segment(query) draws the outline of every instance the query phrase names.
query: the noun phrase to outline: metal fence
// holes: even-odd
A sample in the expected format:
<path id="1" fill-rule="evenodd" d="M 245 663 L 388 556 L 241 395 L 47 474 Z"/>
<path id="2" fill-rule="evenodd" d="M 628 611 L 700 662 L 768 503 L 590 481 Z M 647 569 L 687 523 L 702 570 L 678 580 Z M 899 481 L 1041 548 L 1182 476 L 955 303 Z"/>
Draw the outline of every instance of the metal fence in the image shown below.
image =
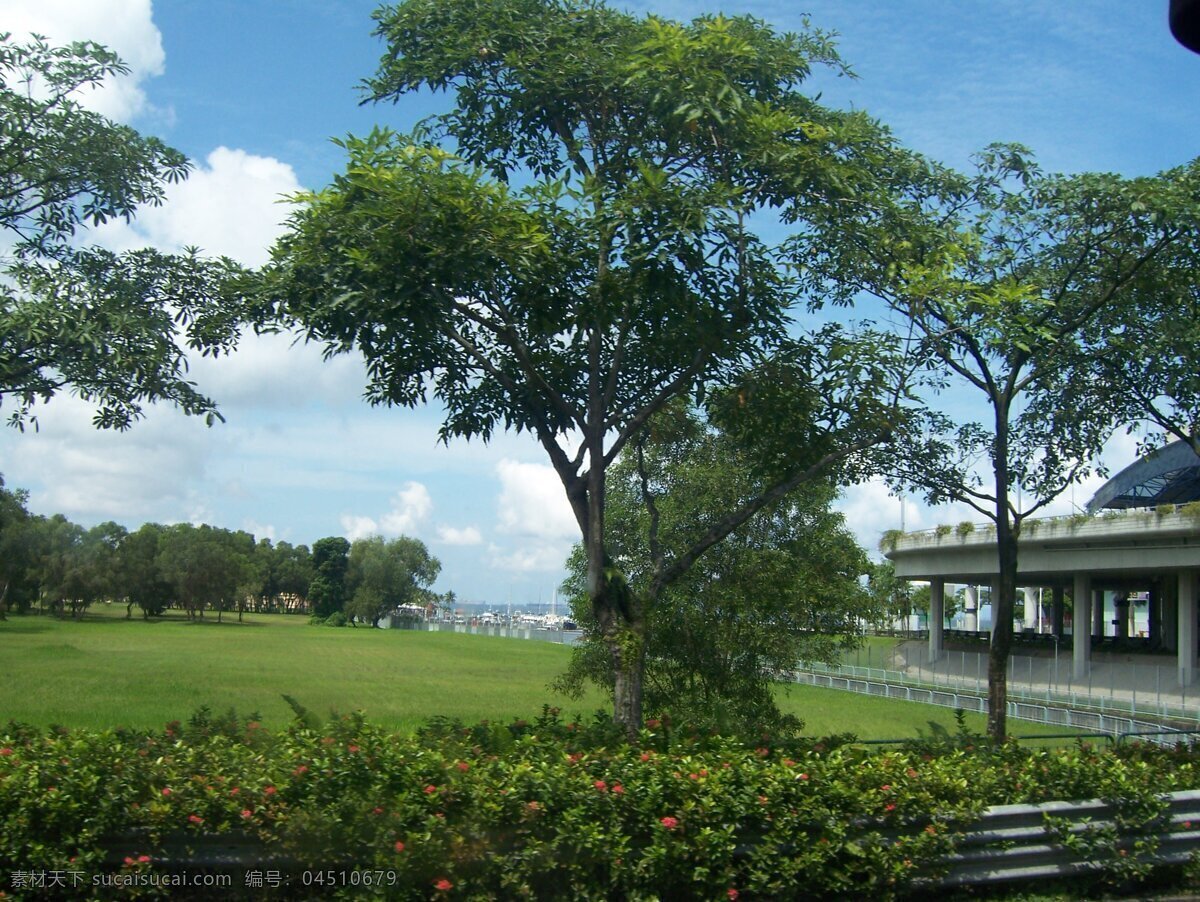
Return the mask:
<path id="1" fill-rule="evenodd" d="M 1010 701 L 1092 712 L 1099 716 L 1117 716 L 1194 724 L 1200 723 L 1200 686 L 1181 686 L 1173 657 L 1161 664 L 1129 660 L 1130 655 L 1110 655 L 1093 659 L 1088 677 L 1081 681 L 1073 680 L 1071 650 L 1069 644 L 1048 654 L 1010 655 L 1008 669 L 1008 692 Z M 841 666 L 812 665 L 810 672 L 987 695 L 987 652 L 945 650 L 937 663 L 928 662 L 928 646 L 924 641 L 910 640 L 885 649 L 870 644 L 844 657 Z"/>
<path id="2" fill-rule="evenodd" d="M 417 621 L 401 622 L 393 623 L 392 628 L 436 632 L 448 632 L 497 637 L 541 641 L 567 645 L 574 645 L 583 634 L 581 630 L 565 630 L 518 626 L 483 625 L 437 621 L 423 622 Z"/>

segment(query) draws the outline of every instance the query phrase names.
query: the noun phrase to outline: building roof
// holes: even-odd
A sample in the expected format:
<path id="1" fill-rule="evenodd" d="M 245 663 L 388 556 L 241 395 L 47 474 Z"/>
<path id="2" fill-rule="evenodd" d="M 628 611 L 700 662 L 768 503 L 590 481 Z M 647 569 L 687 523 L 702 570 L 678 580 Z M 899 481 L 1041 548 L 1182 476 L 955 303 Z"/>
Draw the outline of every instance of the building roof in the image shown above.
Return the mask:
<path id="1" fill-rule="evenodd" d="M 1105 483 L 1085 507 L 1089 514 L 1105 509 L 1121 509 L 1154 507 L 1164 504 L 1181 504 L 1200 500 L 1200 458 L 1190 444 L 1181 440 L 1170 444 L 1124 468 Z"/>

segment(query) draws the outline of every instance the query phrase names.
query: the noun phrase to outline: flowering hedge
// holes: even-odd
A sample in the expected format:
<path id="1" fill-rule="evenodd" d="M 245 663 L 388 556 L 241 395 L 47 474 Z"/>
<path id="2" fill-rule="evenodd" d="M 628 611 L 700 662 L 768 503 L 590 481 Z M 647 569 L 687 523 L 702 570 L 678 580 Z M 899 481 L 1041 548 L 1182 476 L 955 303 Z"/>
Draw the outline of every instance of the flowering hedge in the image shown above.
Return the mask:
<path id="1" fill-rule="evenodd" d="M 268 854 L 297 868 L 369 869 L 387 874 L 379 891 L 390 897 L 759 898 L 885 896 L 899 893 L 953 845 L 954 826 L 991 804 L 1084 798 L 1151 799 L 1159 792 L 1200 786 L 1192 755 L 1137 747 L 1121 753 L 1086 747 L 1050 750 L 938 748 L 871 751 L 836 741 L 743 742 L 719 737 L 678 737 L 653 720 L 635 744 L 623 743 L 605 726 L 562 723 L 552 711 L 534 723 L 504 726 L 437 723 L 413 737 L 392 736 L 355 716 L 271 733 L 256 722 L 200 717 L 157 733 L 8 729 L 0 733 L 0 858 L 10 869 L 96 871 L 114 867 L 146 872 L 160 865 L 165 840 L 241 833 L 261 841 Z"/>

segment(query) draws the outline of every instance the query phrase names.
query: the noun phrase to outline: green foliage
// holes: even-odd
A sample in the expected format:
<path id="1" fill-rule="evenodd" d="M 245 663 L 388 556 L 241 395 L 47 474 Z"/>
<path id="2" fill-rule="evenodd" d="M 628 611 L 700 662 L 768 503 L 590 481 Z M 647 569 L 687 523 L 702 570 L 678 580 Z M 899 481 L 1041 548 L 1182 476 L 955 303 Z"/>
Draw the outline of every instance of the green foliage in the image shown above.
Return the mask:
<path id="1" fill-rule="evenodd" d="M 1108 753 L 1088 747 L 1027 751 L 1011 746 L 871 752 L 835 741 L 785 742 L 763 736 L 753 743 L 673 731 L 661 722 L 648 722 L 630 745 L 602 718 L 595 723 L 563 722 L 552 709 L 530 722 L 465 726 L 443 719 L 409 739 L 388 734 L 352 715 L 320 723 L 302 715 L 286 730 L 271 733 L 253 719 L 204 712 L 162 731 L 38 731 L 12 724 L 0 733 L 0 860 L 28 869 L 100 870 L 107 853 L 132 860 L 125 866 L 156 870 L 164 843 L 193 842 L 205 834 L 249 838 L 271 856 L 292 857 L 299 867 L 377 869 L 396 874 L 390 897 L 428 897 L 442 880 L 458 894 L 481 897 L 681 898 L 792 898 L 895 897 L 913 889 L 915 879 L 955 846 L 957 829 L 990 804 L 1104 798 L 1119 804 L 1118 830 L 1131 837 L 1151 821 L 1156 793 L 1198 785 L 1193 755 L 1138 747 Z M 1087 847 L 1088 858 L 1116 872 L 1126 864 L 1110 847 L 1095 841 Z"/>
<path id="2" fill-rule="evenodd" d="M 20 426 L 30 419 L 32 407 L 65 387 L 97 405 L 95 425 L 123 429 L 140 416 L 145 401 L 169 400 L 187 413 L 219 418 L 215 406 L 188 381 L 185 348 L 214 355 L 230 350 L 237 341 L 241 309 L 227 288 L 241 272 L 233 261 L 203 259 L 191 248 L 176 256 L 145 249 L 118 254 L 82 244 L 84 231 L 112 220 L 131 220 L 140 206 L 161 204 L 168 185 L 185 177 L 190 165 L 181 153 L 82 107 L 80 93 L 129 70 L 113 53 L 89 41 L 53 48 L 39 38 L 20 45 L 4 34 L 0 38 L 0 225 L 6 249 L 0 256 L 0 333 L 5 337 L 0 357 L 0 402 L 12 404 L 10 423 Z"/>
<path id="3" fill-rule="evenodd" d="M 960 538 L 964 539 L 975 532 L 975 525 L 970 521 L 963 521 L 955 526 L 955 534 Z"/>
<path id="4" fill-rule="evenodd" d="M 646 434 L 610 471 L 607 492 L 608 547 L 628 581 L 628 589 L 645 609 L 645 702 L 648 711 L 663 712 L 728 733 L 799 727 L 799 720 L 778 710 L 775 687 L 777 676 L 804 661 L 835 662 L 844 649 L 857 642 L 860 620 L 874 617 L 875 607 L 859 581 L 870 565 L 836 513 L 829 510 L 837 491 L 831 480 L 813 480 L 758 513 L 667 581 L 665 564 L 689 555 L 729 510 L 762 493 L 770 478 L 758 475 L 763 462 L 747 452 L 743 440 L 706 422 L 699 413 L 676 403 L 650 421 Z M 566 586 L 575 619 L 586 629 L 585 638 L 573 648 L 572 668 L 560 685 L 571 692 L 588 680 L 611 688 L 613 678 L 607 638 L 601 635 L 585 589 L 586 559 L 578 545 L 569 561 L 571 573 Z"/>
<path id="5" fill-rule="evenodd" d="M 432 557 L 423 543 L 416 539 L 403 536 L 389 541 L 377 536 L 356 540 L 350 547 L 346 577 L 349 597 L 344 614 L 375 626 L 387 613 L 405 605 L 424 605 L 430 597 L 429 589 L 440 571 L 441 565 L 437 558 Z"/>
<path id="6" fill-rule="evenodd" d="M 951 533 L 952 527 L 948 524 L 940 524 L 934 528 L 934 535 L 939 539 L 943 538 Z"/>
<path id="7" fill-rule="evenodd" d="M 407 137 L 381 129 L 343 141 L 349 164 L 328 189 L 303 196 L 259 289 L 265 316 L 296 322 L 331 355 L 359 350 L 367 361 L 367 397 L 374 403 L 411 406 L 435 399 L 446 411 L 440 435 L 489 438 L 501 429 L 529 430 L 547 452 L 581 527 L 593 611 L 620 673 L 615 710 L 632 730 L 638 720 L 638 656 L 620 643 L 645 632 L 639 605 L 628 597 L 605 531 L 606 471 L 652 416 L 676 399 L 736 385 L 753 369 L 764 376 L 779 349 L 787 407 L 757 421 L 786 426 L 792 410 L 821 440 L 798 436 L 780 473 L 778 447 L 762 429 L 764 459 L 782 487 L 887 437 L 901 371 L 857 351 L 880 342 L 789 328 L 790 309 L 802 299 L 796 279 L 752 226 L 758 213 L 777 208 L 800 229 L 827 224 L 881 191 L 875 164 L 891 152 L 891 139 L 869 116 L 828 110 L 800 90 L 814 65 L 843 71 L 828 36 L 812 29 L 785 35 L 750 17 L 702 16 L 689 23 L 626 14 L 601 3 L 545 0 L 409 0 L 375 14 L 387 51 L 367 91 L 376 101 L 398 101 L 425 88 L 449 93 L 455 107 Z M 757 380 L 764 396 L 775 387 L 765 378 Z M 717 529 L 717 542 L 737 523 Z"/>
<path id="8" fill-rule="evenodd" d="M 346 581 L 349 563 L 350 542 L 341 536 L 318 539 L 313 545 L 311 558 L 312 576 L 309 588 L 309 596 L 314 616 L 324 619 L 344 608 L 348 593 Z"/>

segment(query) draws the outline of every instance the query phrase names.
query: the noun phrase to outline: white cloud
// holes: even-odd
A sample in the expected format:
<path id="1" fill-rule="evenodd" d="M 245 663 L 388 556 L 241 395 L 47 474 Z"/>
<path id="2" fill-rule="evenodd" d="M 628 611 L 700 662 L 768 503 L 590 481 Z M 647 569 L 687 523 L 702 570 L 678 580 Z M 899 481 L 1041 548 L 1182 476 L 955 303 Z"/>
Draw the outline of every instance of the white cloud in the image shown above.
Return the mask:
<path id="1" fill-rule="evenodd" d="M 570 549 L 570 543 L 548 543 L 523 547 L 506 554 L 492 546 L 490 564 L 499 569 L 520 573 L 543 572 L 556 572 L 561 571 Z"/>
<path id="2" fill-rule="evenodd" d="M 417 482 L 409 482 L 392 498 L 392 509 L 381 518 L 380 524 L 384 534 L 395 535 L 414 535 L 421 524 L 427 519 L 433 508 L 432 500 L 426 486 Z"/>
<path id="3" fill-rule="evenodd" d="M 482 536 L 479 530 L 472 525 L 461 529 L 447 526 L 438 526 L 437 531 L 438 541 L 444 544 L 455 546 L 469 546 L 482 544 Z"/>
<path id="4" fill-rule="evenodd" d="M 404 535 L 415 536 L 433 509 L 433 503 L 427 488 L 421 483 L 410 481 L 392 497 L 392 507 L 377 520 L 371 517 L 351 514 L 343 515 L 340 520 L 345 536 L 352 541 L 374 535 L 395 536 Z"/>
<path id="5" fill-rule="evenodd" d="M 343 515 L 340 519 L 344 536 L 352 542 L 364 538 L 379 534 L 378 524 L 372 518 L 354 515 Z"/>
<path id="6" fill-rule="evenodd" d="M 134 223 L 111 222 L 95 231 L 99 242 L 117 251 L 149 244 L 166 251 L 177 251 L 187 246 L 198 246 L 205 254 L 229 256 L 249 266 L 260 266 L 268 260 L 271 245 L 282 233 L 291 207 L 280 199 L 301 187 L 291 166 L 274 158 L 252 155 L 243 150 L 218 147 L 184 181 L 166 187 L 166 199 L 160 207 L 141 207 Z"/>
<path id="7" fill-rule="evenodd" d="M 80 102 L 97 112 L 121 122 L 128 122 L 147 109 L 147 101 L 141 85 L 146 79 L 163 73 L 165 58 L 160 32 L 152 20 L 151 0 L 0 0 L 0 20 L 4 31 L 12 32 L 14 41 L 22 42 L 31 34 L 42 34 L 53 46 L 81 40 L 90 40 L 102 44 L 119 55 L 131 70 L 128 75 L 107 80 L 101 88 L 79 95 Z"/>
<path id="8" fill-rule="evenodd" d="M 546 539 L 575 539 L 578 535 L 578 526 L 560 481 L 552 466 L 520 462 L 506 458 L 496 463 L 496 470 L 501 482 L 501 493 L 498 500 L 498 530 L 504 533 Z"/>

